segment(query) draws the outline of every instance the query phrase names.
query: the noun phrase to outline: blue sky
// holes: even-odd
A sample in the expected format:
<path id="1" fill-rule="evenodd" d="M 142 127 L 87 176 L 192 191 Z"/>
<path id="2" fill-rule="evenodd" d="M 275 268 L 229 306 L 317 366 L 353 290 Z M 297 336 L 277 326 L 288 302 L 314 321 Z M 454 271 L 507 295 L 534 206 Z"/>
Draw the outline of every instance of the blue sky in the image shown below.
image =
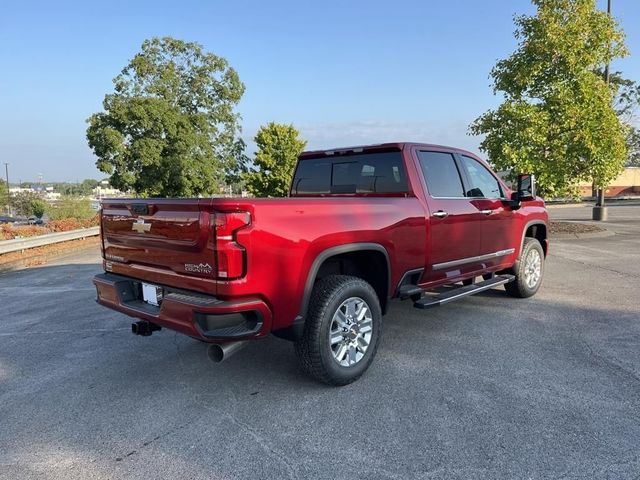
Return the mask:
<path id="1" fill-rule="evenodd" d="M 370 1 L 181 1 L 39 2 L 2 0 L 0 6 L 0 163 L 10 162 L 10 180 L 34 180 L 41 173 L 45 181 L 78 180 L 104 177 L 94 166 L 95 160 L 85 141 L 86 117 L 100 109 L 104 94 L 112 90 L 112 79 L 138 50 L 145 37 L 169 35 L 203 44 L 206 49 L 228 59 L 247 87 L 240 108 L 245 139 L 250 141 L 259 126 L 269 121 L 294 123 L 312 149 L 396 140 L 421 141 L 459 146 L 477 152 L 479 139 L 467 135 L 467 125 L 482 112 L 498 103 L 491 90 L 488 74 L 495 61 L 508 55 L 514 48 L 512 15 L 534 11 L 528 0 Z M 613 13 L 625 29 L 631 56 L 616 63 L 613 68 L 636 80 L 640 80 L 640 2 L 636 0 L 613 0 Z"/>

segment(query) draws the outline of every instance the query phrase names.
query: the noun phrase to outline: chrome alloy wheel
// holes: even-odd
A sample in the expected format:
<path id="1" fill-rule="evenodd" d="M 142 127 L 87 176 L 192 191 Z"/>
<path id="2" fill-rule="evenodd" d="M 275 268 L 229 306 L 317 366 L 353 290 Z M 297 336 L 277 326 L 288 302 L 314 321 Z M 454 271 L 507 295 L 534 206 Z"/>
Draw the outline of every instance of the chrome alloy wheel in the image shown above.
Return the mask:
<path id="1" fill-rule="evenodd" d="M 353 366 L 363 358 L 369 346 L 372 335 L 372 317 L 370 307 L 362 298 L 352 297 L 345 300 L 336 311 L 332 319 L 329 336 L 333 357 L 338 364 L 345 367 Z"/>
<path id="2" fill-rule="evenodd" d="M 536 249 L 531 249 L 528 254 L 525 260 L 524 277 L 525 282 L 528 288 L 532 289 L 536 287 L 541 278 L 542 264 L 542 259 L 540 254 Z"/>

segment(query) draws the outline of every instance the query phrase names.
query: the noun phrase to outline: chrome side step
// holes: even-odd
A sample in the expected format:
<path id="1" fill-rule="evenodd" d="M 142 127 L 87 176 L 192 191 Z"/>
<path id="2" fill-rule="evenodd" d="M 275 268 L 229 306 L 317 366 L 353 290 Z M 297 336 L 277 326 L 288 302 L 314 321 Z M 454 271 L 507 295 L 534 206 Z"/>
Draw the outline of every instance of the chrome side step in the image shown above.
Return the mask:
<path id="1" fill-rule="evenodd" d="M 455 288 L 449 291 L 437 295 L 427 296 L 424 297 L 414 303 L 414 308 L 425 309 L 436 307 L 492 288 L 501 285 L 511 282 L 515 280 L 515 276 L 505 274 L 496 276 L 488 280 L 466 286 Z"/>

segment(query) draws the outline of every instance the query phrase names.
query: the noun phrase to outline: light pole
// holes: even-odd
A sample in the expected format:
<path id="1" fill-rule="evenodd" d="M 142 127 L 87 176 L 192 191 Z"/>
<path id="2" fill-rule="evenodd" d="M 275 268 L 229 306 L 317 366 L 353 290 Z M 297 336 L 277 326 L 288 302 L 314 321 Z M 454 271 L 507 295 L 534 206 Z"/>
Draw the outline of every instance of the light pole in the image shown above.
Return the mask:
<path id="1" fill-rule="evenodd" d="M 7 214 L 9 215 L 11 214 L 10 197 L 10 191 L 9 180 L 8 167 L 9 163 L 5 161 L 4 165 L 5 165 L 6 180 L 7 188 Z"/>
<path id="2" fill-rule="evenodd" d="M 607 210 L 605 206 L 605 186 L 602 184 L 598 190 L 598 196 L 596 204 L 593 208 L 592 213 L 592 219 L 600 221 L 607 221 Z M 610 68 L 609 61 L 606 62 L 604 74 L 606 84 L 608 89 L 610 79 Z M 611 0 L 607 0 L 607 14 L 611 17 Z"/>

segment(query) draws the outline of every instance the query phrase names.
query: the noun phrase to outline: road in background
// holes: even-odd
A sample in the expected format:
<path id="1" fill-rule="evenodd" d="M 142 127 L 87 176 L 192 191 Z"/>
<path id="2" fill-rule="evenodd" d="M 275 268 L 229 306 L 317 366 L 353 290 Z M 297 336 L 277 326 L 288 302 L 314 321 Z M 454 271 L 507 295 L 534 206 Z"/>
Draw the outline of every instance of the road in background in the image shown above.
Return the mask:
<path id="1" fill-rule="evenodd" d="M 640 464 L 640 207 L 610 206 L 612 237 L 553 241 L 543 288 L 533 299 L 515 300 L 496 289 L 435 310 L 418 311 L 408 302 L 396 302 L 385 319 L 382 345 L 369 372 L 353 385 L 333 389 L 315 383 L 299 373 L 291 344 L 273 337 L 254 343 L 221 365 L 209 362 L 204 344 L 166 330 L 145 339 L 130 334 L 130 319 L 95 304 L 91 277 L 101 269 L 97 252 L 80 253 L 47 266 L 0 275 L 0 478 L 13 479 L 286 478 L 441 479 L 508 478 L 639 478 Z M 552 208 L 554 218 L 588 219 L 590 207 Z"/>

